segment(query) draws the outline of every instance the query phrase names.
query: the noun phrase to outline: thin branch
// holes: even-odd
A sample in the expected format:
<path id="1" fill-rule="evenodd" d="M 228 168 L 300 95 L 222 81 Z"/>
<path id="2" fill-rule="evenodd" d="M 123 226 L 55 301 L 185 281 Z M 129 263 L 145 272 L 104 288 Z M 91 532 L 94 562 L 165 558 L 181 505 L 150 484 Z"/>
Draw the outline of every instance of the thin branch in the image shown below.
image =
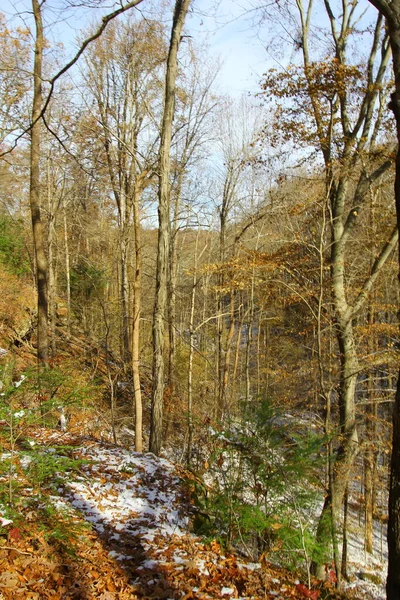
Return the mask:
<path id="1" fill-rule="evenodd" d="M 87 175 L 91 177 L 93 176 L 93 173 L 87 170 L 80 162 L 75 154 L 69 150 L 56 132 L 51 128 L 43 114 L 43 122 L 46 128 L 49 132 L 57 141 L 68 155 L 74 160 L 82 171 Z"/>
<path id="2" fill-rule="evenodd" d="M 390 158 L 383 163 L 368 176 L 363 168 L 361 173 L 357 185 L 352 207 L 345 222 L 343 232 L 340 243 L 345 244 L 350 234 L 351 230 L 359 216 L 359 212 L 364 202 L 370 188 L 372 184 L 378 179 L 392 166 L 393 162 Z"/>
<path id="3" fill-rule="evenodd" d="M 391 236 L 382 249 L 375 261 L 372 267 L 371 272 L 362 289 L 358 296 L 356 303 L 352 306 L 348 306 L 346 313 L 346 319 L 349 320 L 354 318 L 356 314 L 360 311 L 368 296 L 369 292 L 370 292 L 375 281 L 398 241 L 398 230 L 396 226 L 392 232 Z"/>
<path id="4" fill-rule="evenodd" d="M 56 83 L 61 76 L 68 72 L 71 67 L 75 65 L 89 44 L 96 40 L 102 33 L 110 22 L 116 17 L 141 3 L 144 0 L 132 0 L 132 1 L 102 18 L 101 24 L 94 34 L 93 34 L 84 40 L 74 57 L 61 69 L 56 74 L 53 78 L 48 81 L 50 88 L 40 114 L 33 122 L 18 135 L 9 149 L 1 153 L 0 154 L 0 158 L 5 155 L 13 151 L 16 147 L 20 139 L 32 130 L 37 121 L 43 118 L 50 102 L 54 89 Z"/>

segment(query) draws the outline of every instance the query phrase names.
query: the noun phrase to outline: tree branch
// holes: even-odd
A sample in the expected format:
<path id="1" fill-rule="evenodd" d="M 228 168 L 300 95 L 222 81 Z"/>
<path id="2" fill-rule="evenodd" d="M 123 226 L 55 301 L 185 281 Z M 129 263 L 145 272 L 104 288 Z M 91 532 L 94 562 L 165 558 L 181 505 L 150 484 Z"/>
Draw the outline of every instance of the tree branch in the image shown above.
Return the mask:
<path id="1" fill-rule="evenodd" d="M 132 0 L 132 1 L 102 18 L 101 26 L 90 36 L 83 41 L 79 49 L 75 55 L 63 68 L 58 71 L 54 77 L 49 80 L 50 88 L 42 108 L 39 116 L 26 128 L 18 135 L 10 148 L 0 154 L 0 158 L 14 150 L 21 138 L 31 131 L 33 127 L 45 114 L 51 99 L 55 85 L 59 78 L 67 72 L 74 65 L 75 65 L 89 44 L 96 40 L 102 33 L 110 22 L 116 17 L 141 3 L 144 0 Z"/>
<path id="2" fill-rule="evenodd" d="M 341 243 L 345 244 L 356 221 L 359 215 L 359 212 L 365 200 L 365 198 L 372 183 L 373 183 L 383 175 L 392 165 L 392 160 L 388 159 L 368 176 L 363 168 L 358 181 L 351 209 L 344 225 L 343 233 L 341 239 Z"/>
<path id="3" fill-rule="evenodd" d="M 346 317 L 347 320 L 353 319 L 358 312 L 360 311 L 368 296 L 368 295 L 372 288 L 375 281 L 394 248 L 398 240 L 398 230 L 396 226 L 393 230 L 389 239 L 385 244 L 375 261 L 371 269 L 371 272 L 362 289 L 358 296 L 357 300 L 353 306 L 348 306 Z"/>

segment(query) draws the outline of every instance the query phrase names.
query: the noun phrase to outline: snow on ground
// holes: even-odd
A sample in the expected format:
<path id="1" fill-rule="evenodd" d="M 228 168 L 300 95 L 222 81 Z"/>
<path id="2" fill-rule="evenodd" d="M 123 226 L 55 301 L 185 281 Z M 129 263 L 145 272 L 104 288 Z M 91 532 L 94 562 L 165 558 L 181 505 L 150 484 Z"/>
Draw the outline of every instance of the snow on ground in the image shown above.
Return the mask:
<path id="1" fill-rule="evenodd" d="M 210 555 L 199 539 L 189 533 L 188 507 L 182 496 L 182 481 L 177 475 L 172 464 L 151 454 L 139 454 L 116 447 L 106 447 L 94 442 L 79 452 L 79 457 L 90 460 L 90 464 L 83 467 L 83 474 L 68 483 L 62 492 L 73 507 L 83 512 L 87 521 L 91 522 L 98 533 L 107 536 L 110 549 L 108 554 L 123 565 L 130 565 L 130 571 L 134 575 L 133 582 L 146 592 L 166 597 L 166 590 L 174 598 L 187 595 L 178 593 L 186 583 L 187 591 L 191 598 L 196 598 L 196 592 L 201 598 L 232 597 L 247 599 L 249 595 L 239 596 L 237 586 L 227 585 L 222 572 L 227 570 L 227 565 L 239 572 L 246 569 L 246 565 L 237 565 L 236 561 L 225 557 L 216 543 L 214 556 L 210 560 Z M 215 591 L 207 593 L 209 580 L 213 575 L 215 580 L 212 587 Z M 271 590 L 272 597 L 280 596 L 276 590 Z"/>
<path id="2" fill-rule="evenodd" d="M 99 533 L 103 533 L 107 524 L 112 523 L 116 531 L 140 535 L 142 540 L 152 542 L 155 536 L 181 535 L 187 531 L 188 520 L 180 506 L 178 495 L 180 481 L 174 474 L 171 464 L 150 454 L 140 455 L 115 447 L 106 448 L 93 445 L 82 450 L 81 456 L 93 462 L 86 469 L 87 475 L 69 483 L 70 501 L 73 506 L 84 512 L 88 521 L 92 522 Z"/>
<path id="3" fill-rule="evenodd" d="M 139 454 L 117 447 L 86 439 L 68 439 L 68 434 L 53 433 L 47 434 L 46 445 L 69 444 L 75 446 L 75 456 L 89 461 L 80 468 L 80 475 L 74 475 L 59 491 L 61 499 L 54 498 L 54 503 L 80 511 L 101 537 L 111 557 L 123 566 L 140 595 L 161 598 L 243 598 L 276 598 L 282 600 L 292 596 L 297 583 L 281 583 L 278 570 L 274 576 L 273 568 L 266 570 L 259 564 L 238 562 L 234 556 L 225 556 L 216 542 L 211 547 L 189 532 L 189 506 L 184 498 L 182 481 L 172 463 L 151 454 Z M 366 557 L 361 548 L 362 533 L 355 526 L 350 529 L 349 552 L 352 561 L 351 572 L 362 576 L 356 578 L 357 594 L 353 597 L 384 600 L 385 564 L 380 560 Z M 375 585 L 369 575 L 379 575 L 383 585 Z"/>
<path id="4" fill-rule="evenodd" d="M 386 531 L 382 531 L 379 524 L 376 521 L 374 531 L 374 543 L 375 553 L 372 555 L 365 551 L 364 546 L 364 538 L 363 523 L 358 523 L 354 513 L 350 521 L 348 536 L 349 574 L 355 581 L 345 585 L 345 589 L 350 590 L 356 588 L 361 590 L 365 593 L 366 597 L 375 600 L 386 600 L 386 596 L 385 585 L 387 573 L 387 558 Z"/>

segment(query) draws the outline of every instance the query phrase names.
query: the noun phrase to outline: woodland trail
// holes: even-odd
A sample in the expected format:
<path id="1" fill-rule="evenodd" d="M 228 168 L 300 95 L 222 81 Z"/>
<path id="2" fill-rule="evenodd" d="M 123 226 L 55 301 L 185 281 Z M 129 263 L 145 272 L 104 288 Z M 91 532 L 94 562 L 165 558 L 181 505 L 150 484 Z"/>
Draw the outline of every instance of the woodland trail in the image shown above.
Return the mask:
<path id="1" fill-rule="evenodd" d="M 61 433 L 46 429 L 31 431 L 31 438 L 46 452 L 55 453 L 57 447 L 66 447 L 74 458 L 83 460 L 78 472 L 68 475 L 50 498 L 60 524 L 66 523 L 66 537 L 70 522 L 78 524 L 78 533 L 70 536 L 73 550 L 65 552 L 46 541 L 39 531 L 30 538 L 18 528 L 10 526 L 7 546 L 0 547 L 0 598 L 7 600 L 168 600 L 211 600 L 215 599 L 270 600 L 341 598 L 333 589 L 317 583 L 310 589 L 293 574 L 267 562 L 252 563 L 224 551 L 216 540 L 207 542 L 190 532 L 190 518 L 194 510 L 189 500 L 185 473 L 168 461 L 150 454 L 138 454 L 108 443 L 71 433 Z M 91 527 L 79 528 L 84 520 Z M 352 598 L 368 597 L 353 594 Z"/>

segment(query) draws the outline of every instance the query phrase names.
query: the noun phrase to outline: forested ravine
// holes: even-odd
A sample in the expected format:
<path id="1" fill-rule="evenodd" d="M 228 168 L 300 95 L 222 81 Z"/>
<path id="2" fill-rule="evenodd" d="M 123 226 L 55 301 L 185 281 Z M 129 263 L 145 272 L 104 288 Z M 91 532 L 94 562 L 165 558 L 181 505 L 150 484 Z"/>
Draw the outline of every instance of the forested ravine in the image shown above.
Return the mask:
<path id="1" fill-rule="evenodd" d="M 399 188 L 399 89 L 396 1 L 390 9 L 384 0 L 284 0 L 268 6 L 248 0 L 135 0 L 119 3 L 22 0 L 20 6 L 7 5 L 0 17 L 0 502 L 2 557 L 14 576 L 4 575 L 4 592 L 42 596 L 51 580 L 61 582 L 58 597 L 122 597 L 124 593 L 148 597 L 322 597 L 341 592 L 379 599 L 387 578 L 387 597 L 396 600 L 400 559 L 398 506 L 399 310 L 398 250 Z M 85 536 L 121 578 L 118 591 L 89 582 L 74 591 L 63 562 L 80 570 L 73 553 L 90 551 Z M 248 46 L 240 46 L 244 30 L 265 56 L 255 88 L 242 73 L 243 61 L 249 61 L 248 75 L 255 70 Z M 227 62 L 242 51 L 234 78 L 217 53 L 234 40 Z M 44 548 L 39 590 L 29 569 Z M 59 494 L 80 523 L 76 532 L 67 513 L 52 501 Z M 182 489 L 186 498 L 191 535 L 180 520 Z M 266 579 L 278 565 L 283 575 Z M 55 568 L 52 557 L 64 554 Z"/>

